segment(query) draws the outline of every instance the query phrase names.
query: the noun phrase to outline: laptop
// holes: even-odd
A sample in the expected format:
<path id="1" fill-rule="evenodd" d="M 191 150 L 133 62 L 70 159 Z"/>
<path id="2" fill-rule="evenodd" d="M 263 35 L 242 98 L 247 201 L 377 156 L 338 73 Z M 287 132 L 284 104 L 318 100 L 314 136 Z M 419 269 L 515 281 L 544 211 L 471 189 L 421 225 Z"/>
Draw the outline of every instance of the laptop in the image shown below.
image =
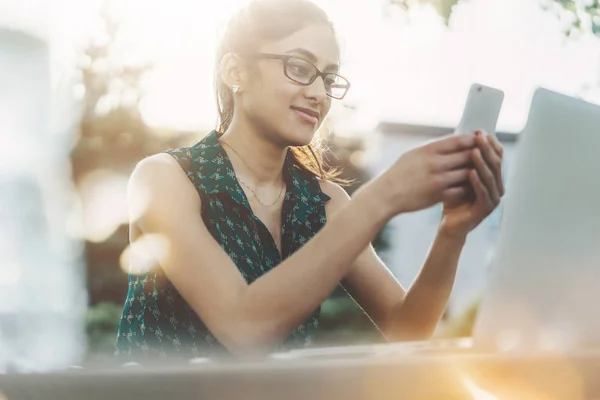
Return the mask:
<path id="1" fill-rule="evenodd" d="M 278 358 L 330 357 L 337 358 L 357 358 L 381 355 L 450 352 L 566 351 L 600 346 L 600 107 L 544 88 L 538 88 L 534 94 L 527 123 L 518 140 L 515 160 L 508 180 L 499 239 L 490 267 L 484 295 L 477 316 L 472 337 L 458 340 L 443 340 L 300 350 L 274 356 Z"/>
<path id="2" fill-rule="evenodd" d="M 544 89 L 538 89 L 534 95 L 527 123 L 519 138 L 513 170 L 507 185 L 500 235 L 490 269 L 487 286 L 473 332 L 474 346 L 481 349 L 506 351 L 523 349 L 546 351 L 600 347 L 600 107 L 580 100 Z"/>

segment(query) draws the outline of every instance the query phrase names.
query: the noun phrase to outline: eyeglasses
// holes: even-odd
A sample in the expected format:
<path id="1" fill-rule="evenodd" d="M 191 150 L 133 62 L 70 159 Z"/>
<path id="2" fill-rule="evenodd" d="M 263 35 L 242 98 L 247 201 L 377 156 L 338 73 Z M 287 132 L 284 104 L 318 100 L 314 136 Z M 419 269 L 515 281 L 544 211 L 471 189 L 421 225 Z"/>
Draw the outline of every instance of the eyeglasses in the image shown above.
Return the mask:
<path id="1" fill-rule="evenodd" d="M 289 55 L 283 55 L 264 53 L 259 53 L 255 56 L 262 58 L 278 59 L 283 61 L 284 73 L 286 77 L 295 82 L 305 86 L 311 85 L 318 77 L 322 77 L 323 79 L 327 95 L 335 99 L 342 99 L 346 94 L 351 86 L 349 81 L 343 77 L 334 73 L 322 72 L 315 66 L 311 63 L 297 56 Z"/>

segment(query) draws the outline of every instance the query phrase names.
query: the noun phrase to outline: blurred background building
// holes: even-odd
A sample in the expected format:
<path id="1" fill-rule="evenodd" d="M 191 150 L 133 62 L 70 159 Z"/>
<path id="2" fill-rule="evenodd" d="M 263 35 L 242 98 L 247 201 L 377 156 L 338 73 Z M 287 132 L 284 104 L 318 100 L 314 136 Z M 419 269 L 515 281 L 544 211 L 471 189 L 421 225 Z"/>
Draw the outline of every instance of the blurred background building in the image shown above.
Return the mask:
<path id="1" fill-rule="evenodd" d="M 81 255 L 81 242 L 74 234 L 74 207 L 73 185 L 70 178 L 69 148 L 75 134 L 79 118 L 71 85 L 62 85 L 48 23 L 40 14 L 20 19 L 31 10 L 12 10 L 0 2 L 0 96 L 0 264 L 0 370 L 13 369 L 28 371 L 60 367 L 85 356 L 85 329 L 82 323 L 87 306 L 84 265 Z"/>

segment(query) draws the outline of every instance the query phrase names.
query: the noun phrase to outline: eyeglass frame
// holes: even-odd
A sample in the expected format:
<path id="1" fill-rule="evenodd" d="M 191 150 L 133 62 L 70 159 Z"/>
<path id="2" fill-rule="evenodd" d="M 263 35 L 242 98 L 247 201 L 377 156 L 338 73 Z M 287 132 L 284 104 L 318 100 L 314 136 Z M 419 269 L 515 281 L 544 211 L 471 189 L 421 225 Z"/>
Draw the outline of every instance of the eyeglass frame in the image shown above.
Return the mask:
<path id="1" fill-rule="evenodd" d="M 347 86 L 343 96 L 339 97 L 335 97 L 328 93 L 325 93 L 330 97 L 339 100 L 343 99 L 349 91 L 351 84 L 348 79 L 338 74 L 330 72 L 323 72 L 318 69 L 314 64 L 308 61 L 303 58 L 296 55 L 287 55 L 267 53 L 256 53 L 254 56 L 258 58 L 265 58 L 283 60 L 283 66 L 284 74 L 286 77 L 294 82 L 304 86 L 308 86 L 312 84 L 319 77 L 323 78 L 324 81 L 327 75 L 333 75 L 339 77 L 343 79 L 347 82 Z M 315 69 L 316 73 L 313 77 L 308 83 L 300 82 L 293 78 L 288 75 L 287 71 L 287 67 L 288 63 L 291 58 L 296 58 L 301 60 L 309 64 Z"/>

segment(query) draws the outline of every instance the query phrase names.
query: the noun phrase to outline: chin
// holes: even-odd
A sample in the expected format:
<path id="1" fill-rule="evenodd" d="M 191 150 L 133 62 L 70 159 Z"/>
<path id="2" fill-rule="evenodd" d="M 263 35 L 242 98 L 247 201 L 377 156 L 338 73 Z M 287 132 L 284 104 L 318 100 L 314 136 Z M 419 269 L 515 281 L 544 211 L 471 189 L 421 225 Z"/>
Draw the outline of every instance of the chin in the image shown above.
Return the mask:
<path id="1" fill-rule="evenodd" d="M 305 146 L 311 143 L 316 133 L 317 129 L 313 129 L 302 127 L 302 128 L 291 130 L 286 132 L 285 136 L 286 140 L 289 144 L 289 146 L 294 146 L 296 147 Z"/>

